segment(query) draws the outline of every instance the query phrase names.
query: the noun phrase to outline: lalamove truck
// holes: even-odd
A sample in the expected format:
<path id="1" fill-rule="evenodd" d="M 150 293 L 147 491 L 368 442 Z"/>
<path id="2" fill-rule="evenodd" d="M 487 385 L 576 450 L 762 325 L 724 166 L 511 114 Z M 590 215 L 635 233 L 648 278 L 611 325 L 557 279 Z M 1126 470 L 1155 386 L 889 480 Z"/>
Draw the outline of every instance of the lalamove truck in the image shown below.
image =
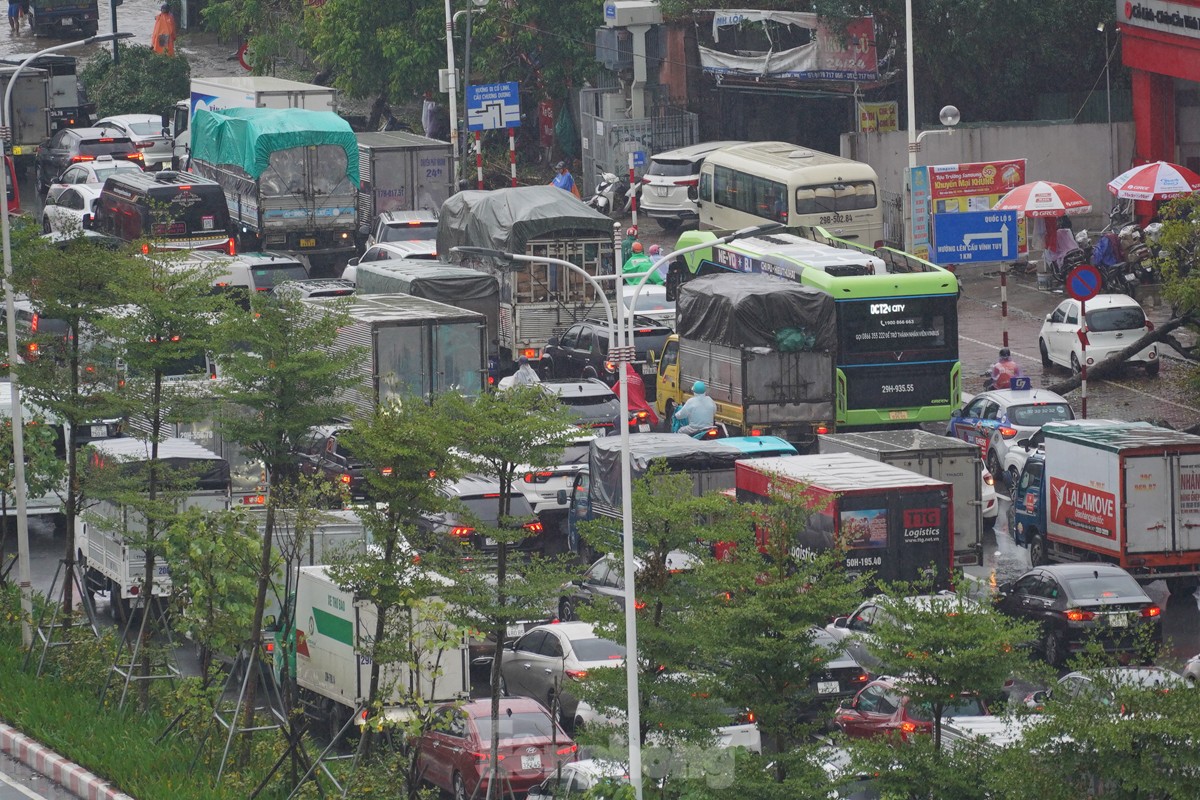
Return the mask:
<path id="1" fill-rule="evenodd" d="M 1143 423 L 1112 422 L 1108 427 L 1060 422 L 1043 427 L 1044 450 L 1028 458 L 1015 489 L 1013 506 L 1014 534 L 1017 543 L 1027 547 L 1034 566 L 1056 561 L 1103 561 L 1119 565 L 1140 581 L 1166 579 L 1173 592 L 1193 588 L 1200 582 L 1200 437 Z"/>

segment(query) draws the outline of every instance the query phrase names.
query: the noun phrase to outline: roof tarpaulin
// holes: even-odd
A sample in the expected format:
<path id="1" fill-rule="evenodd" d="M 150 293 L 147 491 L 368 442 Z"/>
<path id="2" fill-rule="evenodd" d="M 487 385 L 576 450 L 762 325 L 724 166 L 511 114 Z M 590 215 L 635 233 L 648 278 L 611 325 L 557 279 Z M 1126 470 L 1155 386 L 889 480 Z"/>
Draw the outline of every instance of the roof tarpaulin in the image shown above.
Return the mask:
<path id="1" fill-rule="evenodd" d="M 721 469 L 732 470 L 736 459 L 748 457 L 741 450 L 716 440 L 698 440 L 684 434 L 661 434 L 647 433 L 629 437 L 631 471 L 634 480 L 648 471 L 654 461 L 664 461 L 671 470 L 694 472 Z M 621 437 L 596 438 L 592 443 L 589 459 L 589 470 L 593 503 L 617 507 L 621 499 Z"/>
<path id="2" fill-rule="evenodd" d="M 232 108 L 217 112 L 201 109 L 196 111 L 191 124 L 192 157 L 211 164 L 235 165 L 257 180 L 269 166 L 271 154 L 278 151 L 298 147 L 333 145 L 345 150 L 347 162 L 346 174 L 355 186 L 359 185 L 359 163 L 357 138 L 346 121 L 332 112 L 298 109 Z"/>
<path id="3" fill-rule="evenodd" d="M 715 274 L 694 279 L 682 285 L 677 303 L 677 331 L 682 338 L 735 347 L 778 347 L 779 332 L 803 330 L 816 340 L 809 350 L 832 351 L 836 343 L 835 310 L 833 298 L 820 290 L 765 275 L 747 274 Z"/>
<path id="4" fill-rule="evenodd" d="M 473 269 L 446 264 L 394 259 L 358 265 L 355 278 L 358 290 L 362 294 L 397 293 L 408 294 L 460 307 L 462 301 L 488 298 L 500 294 L 496 276 Z"/>
<path id="5" fill-rule="evenodd" d="M 458 192 L 445 201 L 439 214 L 437 253 L 456 260 L 451 248 L 458 246 L 485 247 L 509 253 L 524 254 L 527 241 L 554 234 L 556 238 L 571 238 L 578 236 L 612 235 L 613 223 L 607 216 L 596 211 L 570 193 L 556 187 L 547 185 Z"/>

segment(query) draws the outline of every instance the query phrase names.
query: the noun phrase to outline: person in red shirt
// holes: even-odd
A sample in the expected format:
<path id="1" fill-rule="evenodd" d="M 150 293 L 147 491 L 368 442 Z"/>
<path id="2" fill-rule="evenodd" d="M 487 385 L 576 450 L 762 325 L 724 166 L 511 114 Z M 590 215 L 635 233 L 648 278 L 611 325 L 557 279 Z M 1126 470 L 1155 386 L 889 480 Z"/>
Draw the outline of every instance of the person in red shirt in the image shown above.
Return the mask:
<path id="1" fill-rule="evenodd" d="M 634 369 L 632 365 L 627 363 L 625 367 L 627 376 L 627 388 L 629 411 L 633 414 L 642 411 L 646 411 L 651 425 L 656 427 L 658 423 L 658 418 L 653 406 L 646 401 L 644 381 L 638 371 Z M 614 391 L 619 393 L 619 387 L 614 385 Z"/>
<path id="2" fill-rule="evenodd" d="M 1023 377 L 1023 372 L 1019 366 L 1012 358 L 1009 348 L 1002 348 L 999 352 L 999 360 L 991 366 L 989 386 L 990 389 L 1007 389 L 1011 387 L 1012 378 Z"/>

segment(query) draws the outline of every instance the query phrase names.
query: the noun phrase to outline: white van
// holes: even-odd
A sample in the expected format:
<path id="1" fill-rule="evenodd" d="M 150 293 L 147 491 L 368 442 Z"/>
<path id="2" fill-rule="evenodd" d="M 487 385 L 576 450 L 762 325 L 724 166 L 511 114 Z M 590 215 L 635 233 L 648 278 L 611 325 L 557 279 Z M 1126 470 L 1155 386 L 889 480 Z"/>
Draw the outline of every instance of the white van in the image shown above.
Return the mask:
<path id="1" fill-rule="evenodd" d="M 639 211 L 656 220 L 664 231 L 673 232 L 685 223 L 694 222 L 699 218 L 696 202 L 701 166 L 709 153 L 721 148 L 742 143 L 738 141 L 717 141 L 699 144 L 657 154 L 651 156 L 649 169 L 642 178 L 638 203 Z"/>

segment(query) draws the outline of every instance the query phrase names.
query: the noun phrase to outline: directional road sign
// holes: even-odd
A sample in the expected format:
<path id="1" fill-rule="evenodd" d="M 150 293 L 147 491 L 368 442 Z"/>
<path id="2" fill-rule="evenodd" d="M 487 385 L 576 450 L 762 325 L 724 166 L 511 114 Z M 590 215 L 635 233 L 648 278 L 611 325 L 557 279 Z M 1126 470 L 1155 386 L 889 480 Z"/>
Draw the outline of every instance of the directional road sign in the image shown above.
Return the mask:
<path id="1" fill-rule="evenodd" d="M 1064 282 L 1064 289 L 1069 296 L 1078 301 L 1085 302 L 1095 297 L 1099 292 L 1102 285 L 1102 275 L 1095 266 L 1088 264 L 1082 264 L 1069 272 Z"/>
<path id="2" fill-rule="evenodd" d="M 978 211 L 980 212 L 939 213 L 933 214 L 933 246 L 931 250 L 930 260 L 939 265 L 996 262 L 1012 260 L 1017 257 L 1017 213 L 1012 211 Z"/>
<path id="3" fill-rule="evenodd" d="M 472 131 L 502 129 L 520 126 L 519 84 L 515 82 L 497 84 L 467 86 L 467 115 L 468 129 Z"/>
<path id="4" fill-rule="evenodd" d="M 640 150 L 632 152 L 634 167 L 644 167 L 646 162 L 646 156 L 645 151 Z"/>

